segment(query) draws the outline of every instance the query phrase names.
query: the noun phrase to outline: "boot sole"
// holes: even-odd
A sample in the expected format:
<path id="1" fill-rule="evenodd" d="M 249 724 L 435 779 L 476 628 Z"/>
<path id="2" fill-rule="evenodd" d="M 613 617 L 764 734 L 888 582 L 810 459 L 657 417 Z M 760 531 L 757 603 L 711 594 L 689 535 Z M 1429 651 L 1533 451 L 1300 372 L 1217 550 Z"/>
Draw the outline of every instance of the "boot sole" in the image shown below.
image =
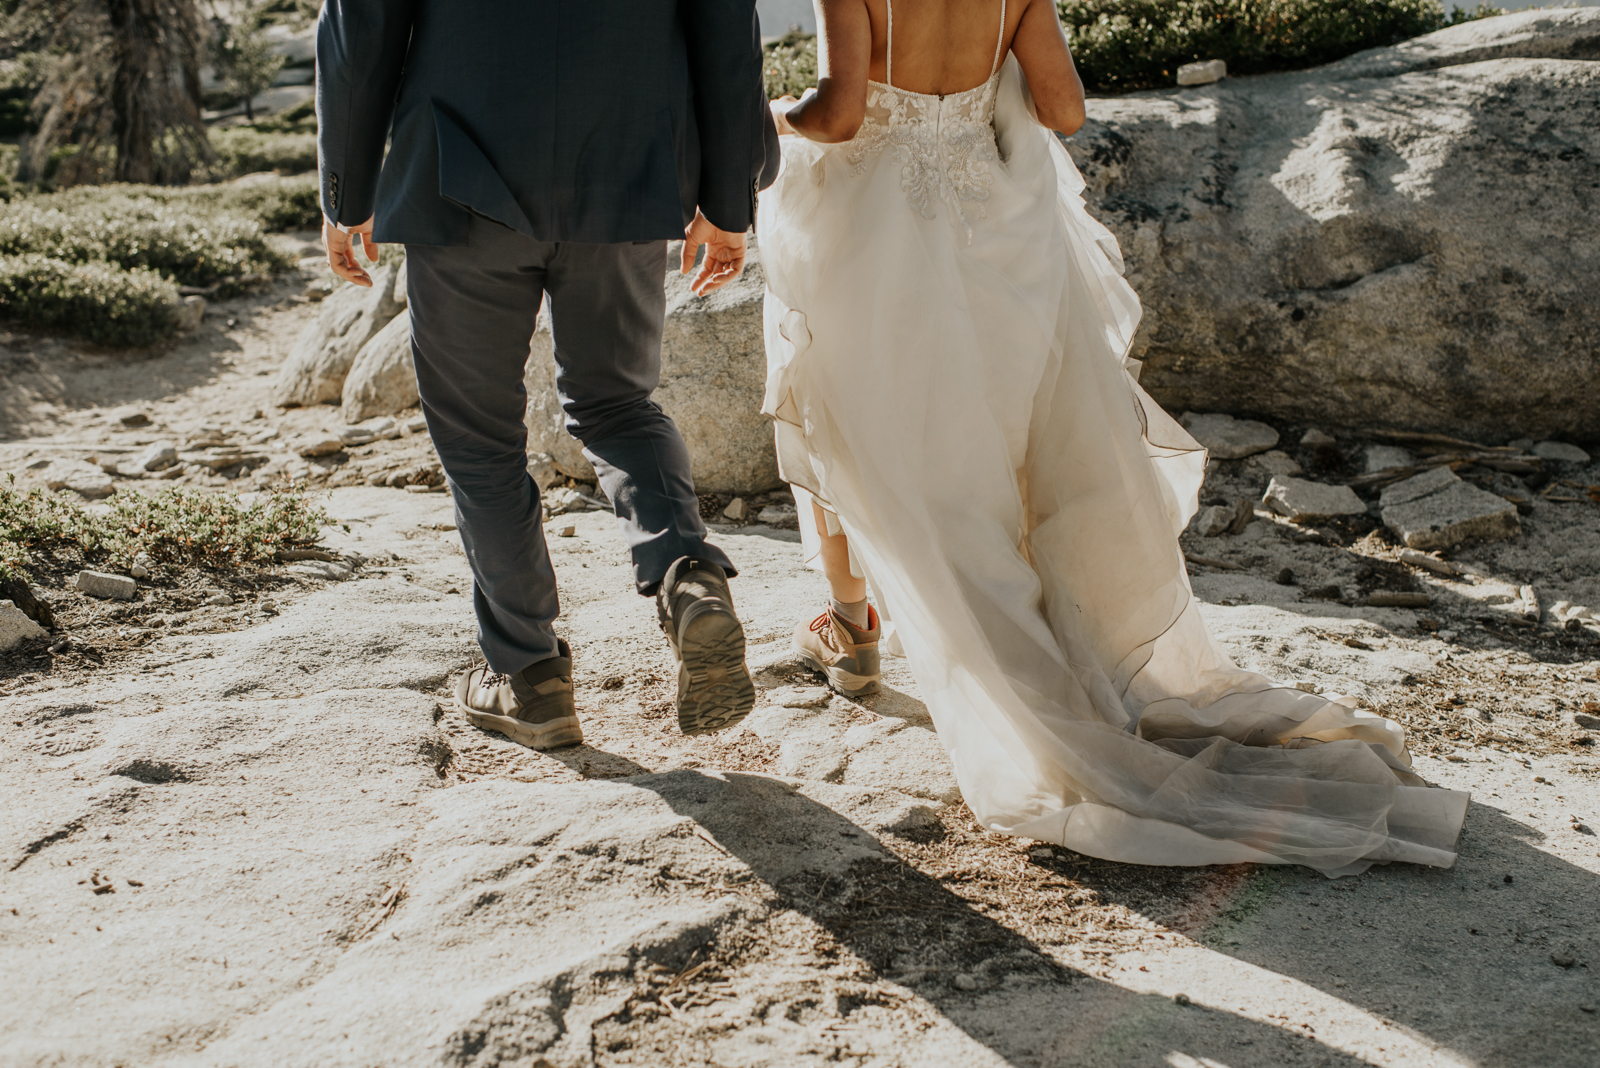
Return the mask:
<path id="1" fill-rule="evenodd" d="M 719 731 L 738 725 L 754 706 L 755 689 L 745 662 L 745 637 L 741 623 L 730 610 L 701 610 L 687 619 L 676 646 L 679 662 L 677 707 L 680 729 L 685 736 Z"/>
<path id="2" fill-rule="evenodd" d="M 880 678 L 860 676 L 842 669 L 828 667 L 811 654 L 802 649 L 797 648 L 800 658 L 808 667 L 824 676 L 830 689 L 852 699 L 880 692 Z"/>
<path id="3" fill-rule="evenodd" d="M 581 725 L 576 716 L 564 717 L 541 724 L 534 724 L 512 718 L 476 711 L 457 702 L 457 707 L 474 726 L 500 733 L 531 749 L 546 750 L 579 744 L 584 740 Z"/>

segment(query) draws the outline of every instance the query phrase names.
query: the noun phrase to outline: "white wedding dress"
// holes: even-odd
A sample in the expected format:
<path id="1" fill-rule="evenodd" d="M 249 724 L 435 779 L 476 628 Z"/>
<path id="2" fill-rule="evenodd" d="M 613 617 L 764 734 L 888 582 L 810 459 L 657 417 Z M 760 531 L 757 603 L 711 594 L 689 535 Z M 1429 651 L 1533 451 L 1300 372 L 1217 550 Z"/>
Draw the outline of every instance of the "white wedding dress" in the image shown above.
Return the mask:
<path id="1" fill-rule="evenodd" d="M 1402 728 L 1387 719 L 1237 668 L 1203 627 L 1176 538 L 1196 510 L 1206 454 L 1139 386 L 1128 351 L 1141 312 L 1113 236 L 1085 211 L 1082 179 L 1057 138 L 1034 121 L 1019 66 L 997 56 L 995 74 L 972 91 L 933 97 L 870 82 L 866 123 L 851 142 L 829 146 L 786 136 L 781 176 L 760 198 L 758 229 L 766 277 L 767 413 L 776 419 L 780 469 L 795 488 L 811 553 L 818 546 L 808 504 L 822 503 L 895 627 L 971 810 L 987 829 L 1045 840 L 1103 859 L 1154 864 L 1299 863 L 1336 877 L 1395 860 L 1450 867 L 1468 795 L 1429 787 L 1410 770 Z"/>

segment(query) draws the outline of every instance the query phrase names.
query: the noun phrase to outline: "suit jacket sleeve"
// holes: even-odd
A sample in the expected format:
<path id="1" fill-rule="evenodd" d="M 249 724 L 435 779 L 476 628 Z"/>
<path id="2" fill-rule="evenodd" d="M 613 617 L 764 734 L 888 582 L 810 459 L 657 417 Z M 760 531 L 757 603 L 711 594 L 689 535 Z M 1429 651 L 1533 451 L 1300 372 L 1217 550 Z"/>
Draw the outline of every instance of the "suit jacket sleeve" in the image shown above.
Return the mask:
<path id="1" fill-rule="evenodd" d="M 328 219 L 349 225 L 358 224 L 373 216 L 378 178 L 411 34 L 417 0 L 326 0 L 319 18 L 316 49 L 316 102 L 322 210 Z"/>
<path id="2" fill-rule="evenodd" d="M 701 153 L 698 205 L 707 219 L 724 231 L 743 232 L 754 223 L 756 191 L 771 185 L 776 179 L 781 158 L 776 129 L 768 107 L 763 74 L 764 58 L 754 0 L 682 0 L 690 73 Z"/>

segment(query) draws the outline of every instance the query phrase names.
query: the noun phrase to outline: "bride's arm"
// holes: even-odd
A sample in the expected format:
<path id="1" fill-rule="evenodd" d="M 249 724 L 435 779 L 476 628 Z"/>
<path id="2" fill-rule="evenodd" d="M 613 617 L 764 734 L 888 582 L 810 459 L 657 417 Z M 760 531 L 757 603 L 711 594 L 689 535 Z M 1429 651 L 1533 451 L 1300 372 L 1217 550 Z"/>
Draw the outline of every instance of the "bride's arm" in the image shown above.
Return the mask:
<path id="1" fill-rule="evenodd" d="M 808 91 L 799 102 L 774 101 L 773 108 L 781 132 L 793 132 L 817 142 L 834 143 L 848 141 L 854 137 L 865 117 L 868 74 L 871 52 L 871 27 L 865 0 L 821 0 L 819 7 L 819 81 L 815 92 Z"/>
<path id="2" fill-rule="evenodd" d="M 1069 136 L 1081 127 L 1086 117 L 1083 86 L 1076 70 L 1053 0 L 1030 0 L 1018 27 L 1011 50 L 1021 66 L 1034 100 L 1039 123 Z"/>

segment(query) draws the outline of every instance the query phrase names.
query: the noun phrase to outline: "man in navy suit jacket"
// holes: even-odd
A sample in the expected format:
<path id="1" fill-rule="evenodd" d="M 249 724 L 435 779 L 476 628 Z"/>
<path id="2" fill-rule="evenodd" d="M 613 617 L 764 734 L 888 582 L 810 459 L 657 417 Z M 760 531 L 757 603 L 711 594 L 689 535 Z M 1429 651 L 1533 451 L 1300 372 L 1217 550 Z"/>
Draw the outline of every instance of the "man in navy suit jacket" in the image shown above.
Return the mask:
<path id="1" fill-rule="evenodd" d="M 573 699 L 571 649 L 553 631 L 560 604 L 544 537 L 538 487 L 527 474 L 524 369 L 541 302 L 549 300 L 560 393 L 569 431 L 585 445 L 631 549 L 638 590 L 652 596 L 679 664 L 678 713 L 686 733 L 720 729 L 740 721 L 754 702 L 741 629 L 727 594 L 732 562 L 705 538 L 685 447 L 673 423 L 650 398 L 659 378 L 667 240 L 685 237 L 684 270 L 706 248 L 695 289 L 707 293 L 741 270 L 757 192 L 775 179 L 780 155 L 765 96 L 755 0 L 326 0 L 317 31 L 317 103 L 323 230 L 333 271 L 356 284 L 372 284 L 353 252 L 358 242 L 370 258 L 378 241 L 405 244 L 413 352 L 424 413 L 454 496 L 458 525 L 474 575 L 479 642 L 487 662 L 457 684 L 457 705 L 473 722 L 540 749 L 575 743 L 582 737 Z"/>

